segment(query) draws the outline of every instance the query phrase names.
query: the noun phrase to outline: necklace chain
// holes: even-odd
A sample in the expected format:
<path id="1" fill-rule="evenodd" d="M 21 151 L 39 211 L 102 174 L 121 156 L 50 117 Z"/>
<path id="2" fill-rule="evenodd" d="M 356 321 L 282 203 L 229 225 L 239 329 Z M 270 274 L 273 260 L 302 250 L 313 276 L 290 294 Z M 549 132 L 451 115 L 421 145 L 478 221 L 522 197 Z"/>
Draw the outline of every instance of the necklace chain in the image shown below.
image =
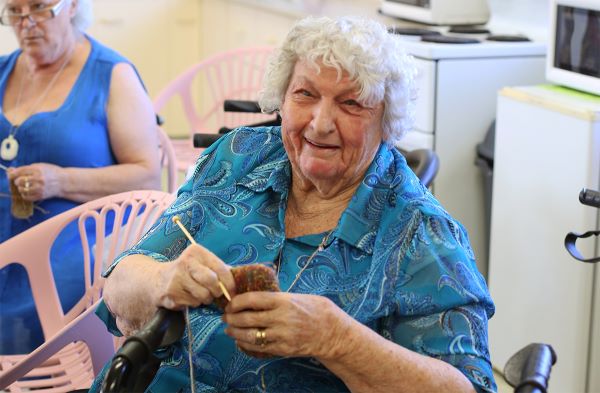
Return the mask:
<path id="1" fill-rule="evenodd" d="M 43 91 L 26 112 L 21 122 L 14 121 L 16 122 L 11 125 L 7 137 L 3 139 L 0 145 L 0 158 L 7 161 L 11 161 L 17 157 L 19 149 L 19 143 L 15 137 L 19 130 L 21 125 L 37 110 L 44 101 L 57 80 L 71 58 L 73 52 L 71 51 L 62 64 L 59 69 L 53 76 Z M 22 96 L 24 83 L 26 73 L 24 70 L 19 83 L 19 88 L 15 108 L 15 112 L 17 111 L 20 105 Z"/>
<path id="2" fill-rule="evenodd" d="M 317 253 L 323 251 L 333 231 L 333 228 L 324 236 L 319 245 L 311 255 L 307 261 L 297 274 L 292 282 L 285 292 L 289 292 L 294 286 L 311 263 L 315 257 Z M 266 387 L 265 376 L 264 378 L 265 369 L 263 366 L 261 369 L 261 382 L 262 392 L 265 393 L 267 392 Z M 276 268 L 276 276 L 279 276 L 280 269 L 282 261 L 283 246 L 278 257 L 278 262 Z"/>
<path id="3" fill-rule="evenodd" d="M 324 236 L 321 242 L 317 248 L 310 256 L 308 260 L 296 275 L 294 279 L 288 288 L 285 292 L 290 292 L 290 291 L 298 281 L 304 272 L 308 267 L 311 263 L 315 257 L 317 253 L 323 251 L 333 231 L 333 228 Z M 279 254 L 277 268 L 276 273 L 279 277 L 280 267 L 282 262 L 283 246 Z"/>
<path id="4" fill-rule="evenodd" d="M 55 73 L 43 92 L 34 103 L 33 103 L 20 123 L 18 121 L 16 125 L 13 124 L 9 134 L 14 137 L 17 133 L 21 124 L 34 113 L 34 112 L 43 102 L 56 82 L 72 56 L 69 54 L 57 72 Z M 16 102 L 15 109 L 17 109 L 20 105 L 23 89 L 25 77 L 25 73 L 23 73 L 20 80 L 19 89 Z"/>

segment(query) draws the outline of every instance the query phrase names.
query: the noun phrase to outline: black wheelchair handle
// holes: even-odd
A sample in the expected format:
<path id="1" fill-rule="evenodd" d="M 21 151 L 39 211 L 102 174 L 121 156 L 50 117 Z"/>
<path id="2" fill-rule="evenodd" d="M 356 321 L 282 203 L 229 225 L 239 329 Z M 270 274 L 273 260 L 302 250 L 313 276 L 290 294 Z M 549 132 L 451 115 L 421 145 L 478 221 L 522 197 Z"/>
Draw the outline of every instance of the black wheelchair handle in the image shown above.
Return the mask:
<path id="1" fill-rule="evenodd" d="M 223 108 L 225 112 L 235 112 L 256 113 L 261 113 L 261 109 L 257 101 L 241 100 L 224 100 L 224 108 Z"/>
<path id="2" fill-rule="evenodd" d="M 552 347 L 547 344 L 534 343 L 526 346 L 510 358 L 506 364 L 504 370 L 504 375 L 505 379 L 511 386 L 515 387 L 515 393 L 546 393 L 551 370 L 552 366 L 556 363 L 557 357 Z"/>
<path id="3" fill-rule="evenodd" d="M 158 364 L 153 352 L 159 348 L 174 344 L 183 334 L 186 323 L 182 312 L 159 308 L 151 320 L 141 329 L 133 335 L 127 338 L 122 346 L 114 357 L 102 384 L 101 392 L 105 393 L 142 391 L 145 389 L 140 385 L 139 376 L 149 364 Z"/>
<path id="4" fill-rule="evenodd" d="M 221 137 L 223 136 L 223 134 L 199 133 L 194 133 L 193 136 L 193 146 L 196 148 L 205 148 L 211 145 Z"/>
<path id="5" fill-rule="evenodd" d="M 579 199 L 582 204 L 593 207 L 600 208 L 600 192 L 594 190 L 583 188 L 580 193 L 579 195 Z"/>

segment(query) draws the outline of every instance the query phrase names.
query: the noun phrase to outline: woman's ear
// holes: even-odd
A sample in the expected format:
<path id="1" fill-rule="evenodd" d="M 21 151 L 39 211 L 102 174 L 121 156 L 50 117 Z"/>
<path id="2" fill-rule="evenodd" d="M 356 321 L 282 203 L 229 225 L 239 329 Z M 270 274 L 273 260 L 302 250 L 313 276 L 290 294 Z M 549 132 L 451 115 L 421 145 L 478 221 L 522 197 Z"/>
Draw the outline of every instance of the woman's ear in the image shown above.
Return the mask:
<path id="1" fill-rule="evenodd" d="M 78 0 L 71 0 L 70 6 L 69 7 L 69 11 L 70 19 L 73 19 L 75 16 L 77 12 L 78 2 Z"/>

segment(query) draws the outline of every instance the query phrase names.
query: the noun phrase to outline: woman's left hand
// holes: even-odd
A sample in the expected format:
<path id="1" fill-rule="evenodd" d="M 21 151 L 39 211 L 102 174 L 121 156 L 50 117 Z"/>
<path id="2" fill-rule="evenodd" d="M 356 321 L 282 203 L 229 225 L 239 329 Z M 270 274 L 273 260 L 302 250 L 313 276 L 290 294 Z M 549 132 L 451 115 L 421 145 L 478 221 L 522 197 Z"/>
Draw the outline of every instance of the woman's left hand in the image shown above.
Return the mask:
<path id="1" fill-rule="evenodd" d="M 256 352 L 268 355 L 288 357 L 314 357 L 318 359 L 328 359 L 337 357 L 340 350 L 344 348 L 344 338 L 353 321 L 351 317 L 325 297 L 312 295 L 277 292 L 247 292 L 234 297 L 225 310 L 223 320 L 228 325 L 224 332 L 234 339 L 239 347 L 246 352 Z"/>
<path id="2" fill-rule="evenodd" d="M 7 171 L 9 180 L 14 182 L 18 190 L 24 200 L 34 202 L 53 197 L 59 196 L 60 190 L 59 172 L 61 168 L 55 165 L 46 163 L 36 163 L 30 165 L 20 166 L 22 167 L 11 168 Z"/>

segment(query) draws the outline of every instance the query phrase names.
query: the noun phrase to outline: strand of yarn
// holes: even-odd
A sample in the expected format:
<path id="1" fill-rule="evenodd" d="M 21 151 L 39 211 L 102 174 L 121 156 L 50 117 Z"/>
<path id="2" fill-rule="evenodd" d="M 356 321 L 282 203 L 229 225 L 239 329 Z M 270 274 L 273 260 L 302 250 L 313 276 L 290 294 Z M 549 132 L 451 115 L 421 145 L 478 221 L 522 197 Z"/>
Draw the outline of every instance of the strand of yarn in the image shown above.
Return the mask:
<path id="1" fill-rule="evenodd" d="M 191 326 L 190 318 L 189 307 L 186 307 L 185 314 L 186 318 L 186 325 L 188 337 L 188 358 L 190 370 L 189 369 L 191 392 L 195 393 L 195 382 L 193 362 L 193 353 L 192 355 L 194 337 L 192 333 Z"/>

